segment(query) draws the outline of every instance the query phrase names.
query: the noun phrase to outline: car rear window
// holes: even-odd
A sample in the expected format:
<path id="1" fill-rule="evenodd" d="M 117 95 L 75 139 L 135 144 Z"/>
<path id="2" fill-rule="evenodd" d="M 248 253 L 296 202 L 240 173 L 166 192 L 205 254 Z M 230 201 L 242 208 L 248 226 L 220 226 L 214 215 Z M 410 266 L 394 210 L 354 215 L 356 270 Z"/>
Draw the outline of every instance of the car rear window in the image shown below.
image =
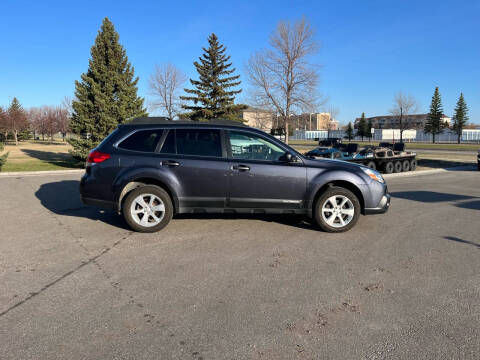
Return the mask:
<path id="1" fill-rule="evenodd" d="M 222 157 L 222 150 L 219 130 L 211 129 L 176 129 L 176 140 L 177 154 L 216 157 Z"/>
<path id="2" fill-rule="evenodd" d="M 117 147 L 128 150 L 144 152 L 154 152 L 164 130 L 158 129 L 153 129 L 151 130 L 141 130 L 137 131 L 132 134 L 127 138 L 121 142 Z"/>

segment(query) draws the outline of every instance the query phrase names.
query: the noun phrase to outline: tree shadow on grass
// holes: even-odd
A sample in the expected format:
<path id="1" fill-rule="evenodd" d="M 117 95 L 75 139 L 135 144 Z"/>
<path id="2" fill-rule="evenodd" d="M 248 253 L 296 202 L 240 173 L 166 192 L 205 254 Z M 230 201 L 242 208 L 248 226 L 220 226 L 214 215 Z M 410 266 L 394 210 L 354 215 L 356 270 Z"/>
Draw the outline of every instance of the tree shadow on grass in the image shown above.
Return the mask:
<path id="1" fill-rule="evenodd" d="M 70 154 L 66 153 L 61 153 L 46 151 L 27 149 L 21 149 L 21 151 L 31 157 L 56 166 L 68 168 L 81 168 L 84 164 L 71 156 Z"/>

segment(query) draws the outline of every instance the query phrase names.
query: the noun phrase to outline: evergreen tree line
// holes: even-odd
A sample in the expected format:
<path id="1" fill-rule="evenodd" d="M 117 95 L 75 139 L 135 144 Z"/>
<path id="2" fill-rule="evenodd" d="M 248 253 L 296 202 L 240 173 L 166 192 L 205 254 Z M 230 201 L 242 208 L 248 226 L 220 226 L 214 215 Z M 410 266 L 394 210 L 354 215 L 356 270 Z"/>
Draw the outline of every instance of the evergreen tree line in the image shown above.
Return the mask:
<path id="1" fill-rule="evenodd" d="M 133 118 L 148 116 L 147 110 L 144 104 L 144 99 L 137 95 L 139 78 L 135 76 L 133 67 L 128 60 L 125 50 L 119 42 L 119 36 L 110 20 L 105 17 L 91 50 L 91 55 L 87 72 L 81 75 L 80 81 L 75 81 L 75 98 L 72 104 L 71 132 L 76 135 L 68 140 L 73 148 L 72 155 L 79 159 L 86 159 L 89 150 L 93 148 L 120 124 Z M 177 115 L 181 118 L 186 118 L 196 121 L 206 121 L 217 118 L 224 118 L 241 121 L 241 110 L 247 106 L 235 104 L 235 96 L 242 91 L 236 88 L 240 85 L 239 75 L 235 75 L 230 58 L 226 53 L 226 49 L 219 41 L 215 34 L 211 34 L 208 39 L 208 48 L 203 48 L 204 53 L 194 64 L 199 76 L 198 80 L 190 79 L 191 89 L 184 89 L 185 95 L 179 97 L 185 102 L 181 105 L 185 112 Z M 167 75 L 160 73 L 157 79 L 161 83 L 154 85 L 161 89 L 179 85 L 179 74 L 173 70 Z M 173 89 L 170 93 L 164 92 L 163 106 L 171 119 L 173 116 Z"/>
<path id="2" fill-rule="evenodd" d="M 438 87 L 436 87 L 431 101 L 430 108 L 423 131 L 428 134 L 432 134 L 432 142 L 435 143 L 437 135 L 441 134 L 445 129 L 449 128 L 449 124 L 443 121 L 444 113 L 440 92 Z M 462 133 L 466 126 L 469 119 L 468 112 L 468 108 L 462 92 L 457 101 L 452 118 L 453 123 L 452 123 L 451 128 L 457 136 L 458 143 L 461 142 Z M 354 132 L 351 122 L 347 125 L 345 137 L 350 140 L 356 136 L 361 137 L 363 142 L 363 138 L 371 138 L 372 134 L 371 135 L 372 124 L 370 120 L 367 123 L 364 112 L 361 117 L 358 123 L 356 135 Z"/>

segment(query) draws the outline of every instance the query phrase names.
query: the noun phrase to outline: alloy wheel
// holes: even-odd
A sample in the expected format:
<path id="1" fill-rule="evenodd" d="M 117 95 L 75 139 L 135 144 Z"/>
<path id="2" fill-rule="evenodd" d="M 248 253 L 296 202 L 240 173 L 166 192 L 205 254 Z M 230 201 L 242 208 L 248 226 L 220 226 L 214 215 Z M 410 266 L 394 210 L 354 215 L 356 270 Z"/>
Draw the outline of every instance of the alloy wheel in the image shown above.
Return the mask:
<path id="1" fill-rule="evenodd" d="M 351 222 L 353 218 L 355 213 L 354 206 L 351 200 L 347 197 L 343 195 L 335 195 L 328 198 L 324 203 L 321 210 L 323 219 L 328 225 L 332 227 L 339 228 L 343 227 L 347 225 Z"/>

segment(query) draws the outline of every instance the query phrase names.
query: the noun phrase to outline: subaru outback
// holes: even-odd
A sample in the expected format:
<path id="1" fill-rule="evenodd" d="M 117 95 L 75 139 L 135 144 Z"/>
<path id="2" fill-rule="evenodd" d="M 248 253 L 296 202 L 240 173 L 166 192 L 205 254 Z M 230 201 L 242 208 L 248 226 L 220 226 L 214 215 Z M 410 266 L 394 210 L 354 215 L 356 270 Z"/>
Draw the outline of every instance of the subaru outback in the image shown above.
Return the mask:
<path id="1" fill-rule="evenodd" d="M 132 229 L 142 232 L 155 232 L 165 227 L 175 214 L 192 213 L 273 214 L 301 214 L 311 217 L 314 223 L 326 232 L 342 232 L 351 229 L 356 223 L 360 215 L 383 213 L 390 207 L 390 196 L 381 173 L 367 167 L 341 161 L 306 157 L 277 139 L 261 131 L 233 121 L 191 122 L 161 120 L 156 118 L 138 118 L 119 126 L 89 154 L 85 173 L 80 182 L 80 194 L 84 204 L 112 208 L 124 216 L 125 220 Z"/>

